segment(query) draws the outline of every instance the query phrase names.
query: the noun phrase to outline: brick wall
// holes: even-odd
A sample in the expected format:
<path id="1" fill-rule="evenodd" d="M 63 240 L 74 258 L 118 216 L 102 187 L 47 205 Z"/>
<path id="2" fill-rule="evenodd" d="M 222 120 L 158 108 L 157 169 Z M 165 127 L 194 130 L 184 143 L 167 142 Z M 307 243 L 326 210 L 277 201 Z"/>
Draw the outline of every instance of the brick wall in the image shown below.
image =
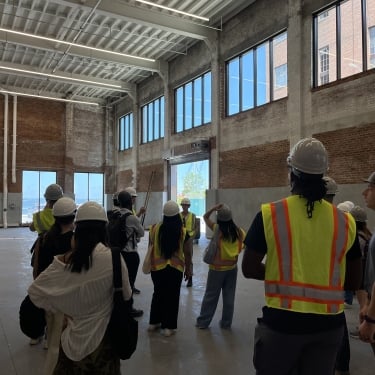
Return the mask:
<path id="1" fill-rule="evenodd" d="M 285 186 L 287 183 L 287 176 L 286 159 L 289 152 L 289 140 L 284 140 L 268 144 L 243 148 L 235 150 L 220 153 L 220 175 L 219 188 L 224 189 L 243 188 L 266 187 L 271 186 L 275 187 L 280 186 Z"/>

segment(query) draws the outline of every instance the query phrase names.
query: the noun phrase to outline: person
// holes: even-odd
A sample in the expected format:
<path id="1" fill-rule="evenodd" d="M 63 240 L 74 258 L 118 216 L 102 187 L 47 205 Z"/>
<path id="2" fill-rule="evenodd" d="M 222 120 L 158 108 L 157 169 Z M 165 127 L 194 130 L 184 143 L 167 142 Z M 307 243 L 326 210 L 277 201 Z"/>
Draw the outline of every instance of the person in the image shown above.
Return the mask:
<path id="1" fill-rule="evenodd" d="M 186 246 L 189 247 L 189 251 L 193 254 L 193 242 L 195 235 L 196 215 L 193 213 L 189 211 L 189 209 L 191 205 L 190 199 L 186 197 L 182 199 L 180 204 L 182 208 L 182 210 L 180 213 L 182 221 L 187 233 Z M 191 275 L 188 280 L 186 286 L 188 287 L 192 287 L 192 275 Z"/>
<path id="2" fill-rule="evenodd" d="M 60 185 L 56 184 L 50 184 L 46 189 L 44 195 L 46 202 L 44 209 L 33 214 L 33 218 L 32 222 L 29 227 L 30 231 L 37 232 L 37 236 L 38 235 L 31 248 L 30 251 L 32 255 L 31 260 L 31 265 L 33 269 L 33 275 L 36 268 L 34 264 L 37 252 L 38 254 L 40 241 L 44 233 L 45 233 L 51 228 L 54 223 L 55 219 L 52 212 L 53 207 L 57 200 L 63 196 L 63 191 Z M 29 344 L 32 345 L 37 345 L 41 341 L 43 337 L 40 337 L 35 339 L 31 338 Z"/>
<path id="3" fill-rule="evenodd" d="M 32 246 L 30 251 L 32 255 L 31 261 L 31 265 L 33 268 L 34 258 L 35 258 L 34 251 L 38 245 L 39 237 L 44 233 L 50 229 L 53 224 L 55 219 L 54 219 L 52 211 L 53 206 L 57 200 L 63 196 L 63 191 L 60 185 L 56 184 L 50 184 L 46 189 L 44 195 L 45 201 L 46 199 L 46 204 L 43 210 L 37 212 L 33 214 L 33 218 L 32 222 L 29 227 L 30 231 L 37 232 L 38 236 Z"/>
<path id="4" fill-rule="evenodd" d="M 46 189 L 44 195 L 45 201 L 46 199 L 46 204 L 43 210 L 37 212 L 33 214 L 33 218 L 32 222 L 29 227 L 30 230 L 34 232 L 36 231 L 39 235 L 47 231 L 52 226 L 54 222 L 54 218 L 52 212 L 53 206 L 57 200 L 63 196 L 63 191 L 60 185 L 56 184 L 50 184 Z"/>
<path id="5" fill-rule="evenodd" d="M 132 208 L 133 214 L 139 218 L 146 212 L 146 209 L 143 205 L 138 211 L 137 213 L 136 208 L 136 202 L 137 194 L 136 190 L 132 187 L 128 187 L 124 189 L 124 190 L 130 194 L 132 198 Z"/>
<path id="6" fill-rule="evenodd" d="M 362 276 L 362 280 L 361 284 L 360 289 L 356 291 L 357 299 L 361 310 L 365 307 L 367 300 L 367 293 L 364 287 L 364 282 L 366 263 L 367 256 L 369 245 L 370 240 L 372 235 L 371 231 L 367 228 L 367 214 L 365 210 L 360 205 L 355 205 L 350 211 L 351 215 L 352 215 L 356 222 L 357 234 L 359 241 L 361 251 L 362 259 L 362 269 L 363 271 Z M 354 338 L 359 338 L 359 333 L 358 328 L 354 331 L 350 332 L 350 336 Z"/>
<path id="7" fill-rule="evenodd" d="M 212 231 L 219 230 L 219 247 L 213 263 L 209 265 L 209 269 L 205 294 L 202 303 L 200 313 L 196 321 L 196 327 L 202 329 L 206 329 L 210 324 L 215 313 L 220 295 L 222 291 L 223 306 L 221 319 L 219 323 L 221 328 L 226 329 L 230 329 L 232 324 L 234 309 L 235 294 L 237 279 L 237 266 L 238 256 L 242 250 L 245 236 L 245 232 L 233 222 L 231 209 L 225 204 L 217 204 L 211 208 L 204 214 L 203 218 L 206 224 Z M 210 217 L 215 210 L 217 214 L 217 224 L 211 221 Z"/>
<path id="8" fill-rule="evenodd" d="M 347 284 L 359 282 L 351 267 L 353 259 L 360 257 L 360 253 L 350 250 L 355 240 L 355 223 L 351 215 L 340 211 L 333 205 L 323 199 L 326 193 L 326 185 L 322 178 L 328 167 L 328 156 L 324 145 L 316 138 L 305 138 L 296 143 L 290 152 L 287 161 L 291 191 L 291 196 L 272 203 L 263 204 L 260 211 L 255 217 L 245 238 L 245 250 L 242 262 L 242 271 L 245 277 L 264 280 L 266 305 L 255 329 L 253 362 L 257 375 L 286 374 L 297 373 L 301 375 L 313 374 L 330 375 L 334 373 L 336 354 L 343 336 L 345 322 L 343 293 L 344 279 Z M 263 258 L 267 255 L 266 262 L 262 263 Z M 345 265 L 348 271 L 345 276 Z"/>
<path id="9" fill-rule="evenodd" d="M 125 215 L 128 213 L 129 215 L 126 219 L 126 226 L 124 235 L 126 236 L 127 240 L 125 248 L 122 249 L 121 253 L 125 260 L 128 270 L 129 276 L 129 280 L 133 293 L 135 289 L 135 282 L 140 262 L 140 258 L 137 249 L 137 244 L 144 235 L 144 229 L 139 220 L 132 212 L 132 197 L 127 191 L 121 191 L 118 195 L 118 201 L 121 215 Z M 139 317 L 143 315 L 143 310 L 132 308 L 131 313 L 132 317 Z M 137 290 L 137 294 L 139 294 L 140 290 Z"/>
<path id="10" fill-rule="evenodd" d="M 155 331 L 161 328 L 161 335 L 168 337 L 175 333 L 177 326 L 180 292 L 183 275 L 186 281 L 191 276 L 192 262 L 192 256 L 189 248 L 185 246 L 186 230 L 183 226 L 179 211 L 179 207 L 176 202 L 169 200 L 163 205 L 163 217 L 162 222 L 153 225 L 150 230 L 149 239 L 152 245 L 151 260 L 151 278 L 154 286 L 154 290 L 152 298 L 148 331 Z"/>
<path id="11" fill-rule="evenodd" d="M 72 251 L 59 256 L 55 256 L 51 265 L 36 278 L 28 289 L 29 296 L 35 305 L 49 311 L 64 313 L 66 326 L 61 335 L 61 345 L 54 375 L 67 374 L 76 374 L 87 375 L 92 374 L 94 367 L 95 373 L 120 375 L 120 359 L 114 352 L 106 332 L 112 310 L 114 289 L 113 284 L 113 278 L 112 255 L 110 249 L 105 245 L 107 216 L 103 207 L 97 203 L 88 201 L 82 204 L 77 210 L 75 221 L 75 229 L 72 241 Z M 131 291 L 126 264 L 122 259 L 121 264 L 122 274 L 123 298 L 128 301 L 131 297 Z"/>
<path id="12" fill-rule="evenodd" d="M 364 288 L 366 291 L 368 296 L 360 312 L 360 319 L 359 336 L 361 340 L 370 343 L 375 355 L 375 298 L 373 297 L 375 292 L 375 232 L 370 239 L 366 262 L 364 280 Z M 372 210 L 375 210 L 375 171 L 364 181 L 368 183 L 367 187 L 362 193 L 367 207 Z"/>
<path id="13" fill-rule="evenodd" d="M 41 242 L 38 251 L 35 255 L 34 268 L 34 279 L 40 275 L 53 261 L 54 256 L 66 253 L 71 250 L 71 241 L 73 234 L 75 213 L 77 208 L 74 200 L 68 197 L 61 197 L 54 205 L 52 210 L 55 221 L 51 228 L 42 236 Z M 52 374 L 57 361 L 61 334 L 63 325 L 63 314 L 59 312 L 53 313 L 47 310 L 46 315 L 47 328 L 46 333 L 47 340 L 44 346 L 48 351 L 45 366 L 45 375 Z"/>
<path id="14" fill-rule="evenodd" d="M 333 203 L 335 197 L 338 191 L 338 187 L 336 181 L 332 178 L 328 176 L 324 176 L 323 179 L 324 183 L 325 181 L 326 193 L 324 199 L 331 203 Z"/>

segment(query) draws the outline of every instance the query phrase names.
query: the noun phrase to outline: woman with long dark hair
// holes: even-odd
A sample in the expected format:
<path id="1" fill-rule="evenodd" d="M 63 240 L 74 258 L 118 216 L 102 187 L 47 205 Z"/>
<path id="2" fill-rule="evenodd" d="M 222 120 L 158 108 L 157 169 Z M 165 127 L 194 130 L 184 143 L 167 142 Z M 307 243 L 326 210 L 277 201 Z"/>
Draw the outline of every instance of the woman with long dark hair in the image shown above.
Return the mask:
<path id="1" fill-rule="evenodd" d="M 101 374 L 120 375 L 120 359 L 114 354 L 106 332 L 112 309 L 114 288 L 113 281 L 112 255 L 110 250 L 106 245 L 106 228 L 107 218 L 105 210 L 97 202 L 86 202 L 78 208 L 75 221 L 76 225 L 72 245 L 72 251 L 55 257 L 51 265 L 43 272 L 37 278 L 29 288 L 29 295 L 34 304 L 48 311 L 60 311 L 65 315 L 66 327 L 62 332 L 61 343 L 58 360 L 53 375 L 78 374 L 82 375 Z M 127 269 L 124 261 L 122 261 L 122 271 L 123 293 L 125 299 L 130 299 L 131 293 Z"/>
<path id="2" fill-rule="evenodd" d="M 181 283 L 184 275 L 186 281 L 192 275 L 192 266 L 191 253 L 185 244 L 186 236 L 186 231 L 182 223 L 178 204 L 173 201 L 167 201 L 163 208 L 163 221 L 151 227 L 149 236 L 150 241 L 153 245 L 151 257 L 151 276 L 154 286 L 154 292 L 152 297 L 149 332 L 161 328 L 161 334 L 167 337 L 172 335 L 177 328 L 177 324 Z"/>
<path id="3" fill-rule="evenodd" d="M 237 278 L 237 266 L 238 256 L 242 249 L 245 232 L 233 222 L 231 209 L 225 204 L 217 204 L 205 213 L 203 217 L 206 224 L 214 233 L 218 240 L 218 247 L 214 261 L 209 266 L 209 270 L 205 294 L 202 303 L 200 314 L 197 319 L 196 326 L 201 329 L 208 328 L 215 313 L 220 295 L 222 293 L 223 304 L 222 317 L 219 324 L 221 328 L 228 329 L 231 327 L 233 318 L 235 294 Z M 217 224 L 210 220 L 210 215 L 216 211 L 217 213 Z"/>

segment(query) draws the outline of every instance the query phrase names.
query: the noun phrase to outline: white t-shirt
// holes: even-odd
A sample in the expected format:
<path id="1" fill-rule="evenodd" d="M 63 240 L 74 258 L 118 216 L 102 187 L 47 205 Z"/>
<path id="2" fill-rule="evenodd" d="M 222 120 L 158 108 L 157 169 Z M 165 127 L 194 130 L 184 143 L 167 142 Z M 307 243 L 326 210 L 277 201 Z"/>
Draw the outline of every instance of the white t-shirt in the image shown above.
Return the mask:
<path id="1" fill-rule="evenodd" d="M 109 248 L 99 243 L 92 253 L 92 264 L 89 270 L 80 273 L 72 272 L 66 268 L 66 264 L 62 262 L 56 257 L 51 265 L 35 279 L 29 288 L 28 292 L 33 303 L 37 306 L 52 312 L 60 311 L 69 317 L 67 326 L 62 334 L 61 341 L 62 347 L 67 357 L 77 362 L 90 354 L 98 347 L 104 336 L 111 315 L 113 300 L 113 279 L 112 256 Z M 121 257 L 122 268 L 123 294 L 127 301 L 131 296 L 131 289 L 128 278 L 128 273 L 125 263 Z"/>

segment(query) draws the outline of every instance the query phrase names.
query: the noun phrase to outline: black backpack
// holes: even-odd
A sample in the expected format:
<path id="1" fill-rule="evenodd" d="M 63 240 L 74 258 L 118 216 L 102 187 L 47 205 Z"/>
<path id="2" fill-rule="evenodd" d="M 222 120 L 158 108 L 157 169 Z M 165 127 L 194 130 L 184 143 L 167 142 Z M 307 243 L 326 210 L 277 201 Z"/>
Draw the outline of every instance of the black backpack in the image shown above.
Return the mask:
<path id="1" fill-rule="evenodd" d="M 124 249 L 129 239 L 126 234 L 126 218 L 131 214 L 130 212 L 122 213 L 118 210 L 112 211 L 110 215 L 108 215 L 107 231 L 107 235 L 108 245 L 112 247 L 119 247 L 120 249 Z"/>

